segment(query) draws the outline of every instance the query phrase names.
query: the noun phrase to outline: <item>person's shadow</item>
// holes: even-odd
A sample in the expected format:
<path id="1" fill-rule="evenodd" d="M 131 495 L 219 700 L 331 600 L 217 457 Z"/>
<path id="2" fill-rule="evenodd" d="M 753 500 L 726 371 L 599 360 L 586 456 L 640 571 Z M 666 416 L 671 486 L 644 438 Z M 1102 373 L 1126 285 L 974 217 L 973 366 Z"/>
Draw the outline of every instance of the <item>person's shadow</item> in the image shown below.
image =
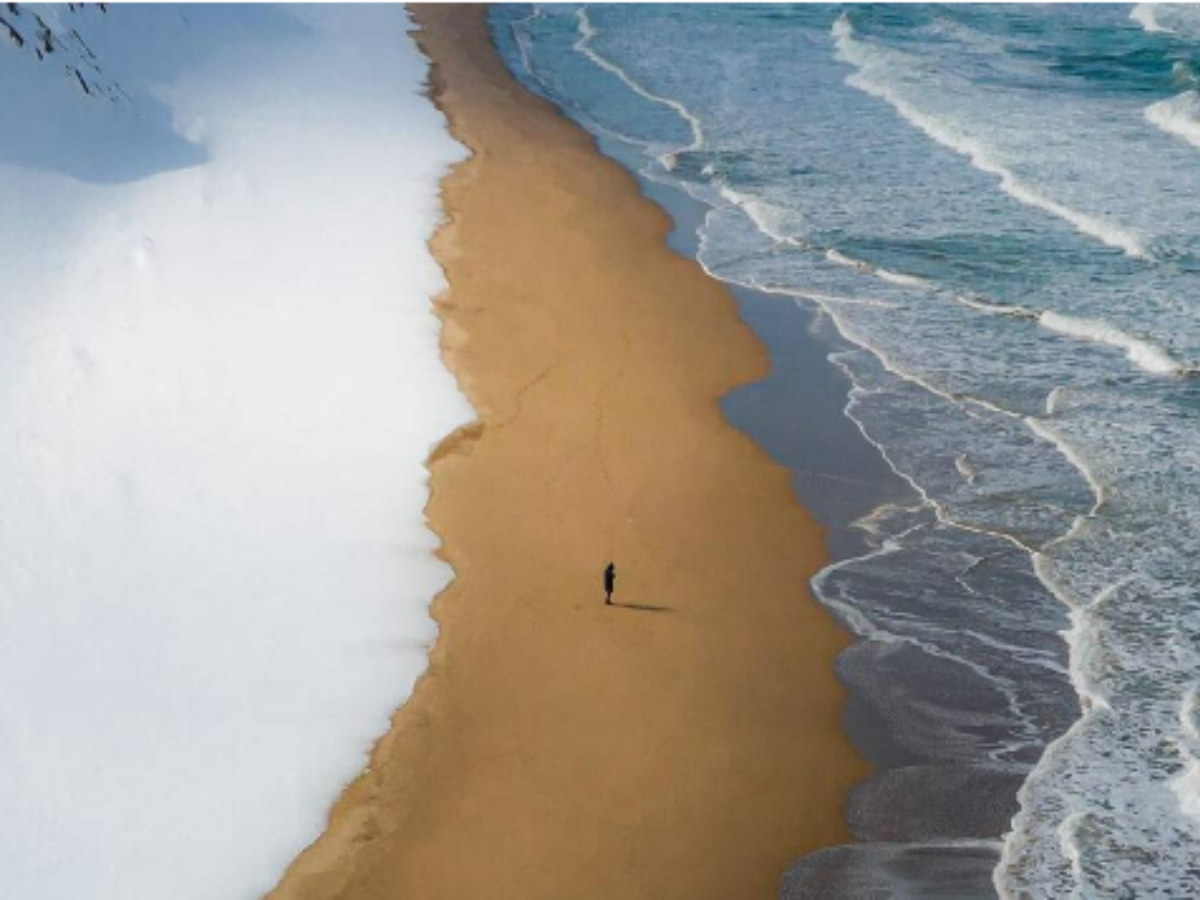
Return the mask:
<path id="1" fill-rule="evenodd" d="M 674 613 L 673 609 L 668 607 L 649 605 L 622 603 L 614 601 L 609 605 L 616 608 L 620 608 L 637 611 L 657 613 Z"/>

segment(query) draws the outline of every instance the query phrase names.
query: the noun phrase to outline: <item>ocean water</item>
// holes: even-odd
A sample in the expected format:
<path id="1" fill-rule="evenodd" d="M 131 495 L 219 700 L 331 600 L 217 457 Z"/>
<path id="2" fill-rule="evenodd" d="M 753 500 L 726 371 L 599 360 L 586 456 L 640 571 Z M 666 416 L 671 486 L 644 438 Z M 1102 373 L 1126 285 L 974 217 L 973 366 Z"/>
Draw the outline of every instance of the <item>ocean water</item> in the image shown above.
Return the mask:
<path id="1" fill-rule="evenodd" d="M 504 6 L 492 14 L 497 42 L 515 74 L 595 134 L 601 148 L 635 171 L 650 191 L 674 191 L 704 209 L 694 220 L 694 254 L 711 274 L 770 303 L 803 305 L 830 333 L 827 356 L 851 383 L 844 412 L 904 485 L 851 521 L 830 523 L 856 533 L 864 552 L 845 553 L 814 581 L 822 600 L 862 640 L 838 664 L 862 723 L 856 739 L 883 770 L 851 797 L 850 822 L 864 844 L 841 851 L 836 869 L 802 862 L 789 877 L 798 891 L 820 883 L 825 896 L 852 896 L 864 886 L 907 880 L 914 896 L 1181 897 L 1200 893 L 1200 8 L 1101 6 L 1016 7 Z M 936 893 L 930 882 L 967 859 L 986 868 L 986 882 Z"/>

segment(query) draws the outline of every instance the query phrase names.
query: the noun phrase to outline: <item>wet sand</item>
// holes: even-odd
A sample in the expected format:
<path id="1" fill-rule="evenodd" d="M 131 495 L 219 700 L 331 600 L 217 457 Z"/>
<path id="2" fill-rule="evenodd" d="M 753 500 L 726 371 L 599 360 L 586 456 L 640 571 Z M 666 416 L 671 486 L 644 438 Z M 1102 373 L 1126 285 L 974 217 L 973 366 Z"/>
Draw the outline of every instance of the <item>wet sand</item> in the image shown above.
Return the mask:
<path id="1" fill-rule="evenodd" d="M 431 456 L 432 498 L 427 513 L 457 578 L 432 607 L 441 631 L 426 674 L 373 753 L 370 767 L 336 803 L 327 832 L 292 865 L 272 900 L 655 898 L 775 898 L 785 868 L 803 853 L 849 839 L 843 817 L 846 790 L 868 772 L 840 731 L 843 692 L 833 676 L 833 658 L 849 641 L 807 591 L 807 581 L 825 560 L 820 528 L 795 501 L 789 474 L 720 416 L 719 397 L 766 374 L 769 362 L 724 288 L 665 246 L 670 222 L 617 164 L 601 156 L 585 133 L 514 82 L 493 50 L 481 7 L 416 7 L 420 43 L 434 62 L 433 90 L 457 137 L 475 153 L 442 183 L 448 221 L 432 242 L 451 287 L 438 301 L 444 356 L 480 419 L 443 442 Z M 600 576 L 610 558 L 618 567 L 616 607 L 605 607 Z"/>

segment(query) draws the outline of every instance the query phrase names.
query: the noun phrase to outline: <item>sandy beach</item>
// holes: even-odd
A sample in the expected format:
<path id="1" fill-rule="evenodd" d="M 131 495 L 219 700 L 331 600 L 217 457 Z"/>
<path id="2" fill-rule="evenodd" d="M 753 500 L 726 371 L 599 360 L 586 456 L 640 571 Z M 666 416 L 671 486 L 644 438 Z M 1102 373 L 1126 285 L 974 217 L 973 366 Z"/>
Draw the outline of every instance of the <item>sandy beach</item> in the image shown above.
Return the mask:
<path id="1" fill-rule="evenodd" d="M 772 898 L 787 865 L 806 852 L 850 839 L 843 821 L 844 792 L 868 773 L 839 728 L 843 697 L 831 664 L 848 639 L 810 595 L 806 583 L 825 561 L 820 529 L 795 500 L 787 472 L 720 416 L 718 398 L 768 372 L 767 355 L 740 319 L 728 291 L 664 245 L 670 222 L 617 164 L 600 155 L 584 132 L 513 81 L 492 47 L 482 8 L 416 7 L 420 46 L 433 59 L 432 89 L 457 138 L 474 152 L 442 184 L 448 222 L 432 242 L 451 287 L 437 302 L 444 356 L 479 420 L 446 439 L 431 456 L 432 498 L 427 514 L 457 577 L 432 607 L 441 631 L 427 672 L 374 751 L 370 765 L 333 808 L 328 831 L 293 863 L 271 900 L 542 898 Z M 616 607 L 605 607 L 600 574 L 610 558 L 618 567 Z"/>

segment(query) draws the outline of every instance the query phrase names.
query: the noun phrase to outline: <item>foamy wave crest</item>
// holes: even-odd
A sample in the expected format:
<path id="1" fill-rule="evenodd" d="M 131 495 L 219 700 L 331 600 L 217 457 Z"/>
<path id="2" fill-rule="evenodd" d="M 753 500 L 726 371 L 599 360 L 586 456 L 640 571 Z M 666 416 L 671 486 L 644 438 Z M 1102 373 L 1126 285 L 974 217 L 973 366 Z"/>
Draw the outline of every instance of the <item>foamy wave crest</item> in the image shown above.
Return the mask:
<path id="1" fill-rule="evenodd" d="M 718 188 L 720 195 L 726 200 L 741 209 L 761 233 L 777 243 L 785 243 L 801 246 L 805 245 L 801 237 L 805 230 L 802 215 L 797 211 L 773 204 L 756 197 L 737 191 L 725 183 L 721 183 Z"/>
<path id="2" fill-rule="evenodd" d="M 875 266 L 860 260 L 845 255 L 835 249 L 828 249 L 825 255 L 827 260 L 836 264 L 852 268 L 864 273 L 872 275 L 890 283 L 907 287 L 927 287 L 930 283 L 925 279 Z"/>
<path id="3" fill-rule="evenodd" d="M 1143 28 L 1146 32 L 1193 37 L 1200 36 L 1200 9 L 1191 4 L 1142 3 L 1137 5 L 1131 10 L 1129 18 Z"/>
<path id="4" fill-rule="evenodd" d="M 985 301 L 975 297 L 959 294 L 954 299 L 961 304 L 989 315 L 1026 319 L 1038 319 L 1040 314 L 1024 306 Z"/>
<path id="5" fill-rule="evenodd" d="M 905 119 L 933 140 L 968 159 L 974 167 L 999 179 L 1001 189 L 1018 201 L 1067 221 L 1080 232 L 1132 257 L 1144 259 L 1151 256 L 1137 232 L 1112 221 L 1077 210 L 1039 193 L 1017 177 L 1012 171 L 996 159 L 991 149 L 956 124 L 942 120 L 919 109 L 895 88 L 895 67 L 904 65 L 907 57 L 897 52 L 880 49 L 856 40 L 853 27 L 844 13 L 832 26 L 838 58 L 859 70 L 847 79 L 848 84 L 888 103 Z"/>
<path id="6" fill-rule="evenodd" d="M 1039 317 L 1039 324 L 1048 329 L 1068 336 L 1121 349 L 1129 361 L 1146 372 L 1159 375 L 1184 375 L 1193 371 L 1190 367 L 1175 359 L 1167 349 L 1149 340 L 1132 336 L 1112 325 L 1102 321 L 1077 318 L 1046 310 Z"/>
<path id="7" fill-rule="evenodd" d="M 581 7 L 575 12 L 580 37 L 572 47 L 600 68 L 616 77 L 631 90 L 648 101 L 670 108 L 678 114 L 688 126 L 692 135 L 692 142 L 662 155 L 659 160 L 666 169 L 673 170 L 678 153 L 698 151 L 704 144 L 704 136 L 700 121 L 689 109 L 677 100 L 659 95 L 644 87 L 619 66 L 595 51 L 590 45 L 598 33 L 588 16 L 586 7 Z"/>
<path id="8" fill-rule="evenodd" d="M 1185 761 L 1183 772 L 1172 784 L 1181 812 L 1190 819 L 1200 823 L 1200 759 L 1196 758 L 1200 750 L 1200 732 L 1197 728 L 1197 718 L 1198 708 L 1196 687 L 1184 693 L 1179 713 L 1181 737 L 1178 741 L 1180 755 Z"/>
<path id="9" fill-rule="evenodd" d="M 1183 774 L 1173 782 L 1173 788 L 1177 795 L 1181 811 L 1186 816 L 1200 823 L 1200 762 L 1194 758 L 1190 758 L 1187 763 Z"/>
<path id="10" fill-rule="evenodd" d="M 1180 138 L 1200 149 L 1200 95 L 1193 91 L 1187 91 L 1172 98 L 1155 103 L 1145 109 L 1144 113 L 1147 120 L 1162 131 Z"/>
<path id="11" fill-rule="evenodd" d="M 966 454 L 960 454 L 954 458 L 955 468 L 965 481 L 974 486 L 978 477 L 977 471 Z"/>
<path id="12" fill-rule="evenodd" d="M 512 22 L 510 27 L 522 66 L 527 74 L 532 78 L 539 80 L 533 64 L 532 53 L 532 45 L 533 41 L 530 31 L 533 23 L 543 16 L 542 10 L 535 5 L 529 16 Z"/>
<path id="13" fill-rule="evenodd" d="M 1128 17 L 1138 24 L 1148 33 L 1173 33 L 1171 29 L 1163 26 L 1158 20 L 1156 10 L 1157 4 L 1145 3 L 1135 4 Z"/>
<path id="14" fill-rule="evenodd" d="M 919 277 L 897 272 L 882 268 L 875 268 L 875 274 L 884 281 L 903 286 L 916 287 L 927 286 L 929 282 Z"/>

